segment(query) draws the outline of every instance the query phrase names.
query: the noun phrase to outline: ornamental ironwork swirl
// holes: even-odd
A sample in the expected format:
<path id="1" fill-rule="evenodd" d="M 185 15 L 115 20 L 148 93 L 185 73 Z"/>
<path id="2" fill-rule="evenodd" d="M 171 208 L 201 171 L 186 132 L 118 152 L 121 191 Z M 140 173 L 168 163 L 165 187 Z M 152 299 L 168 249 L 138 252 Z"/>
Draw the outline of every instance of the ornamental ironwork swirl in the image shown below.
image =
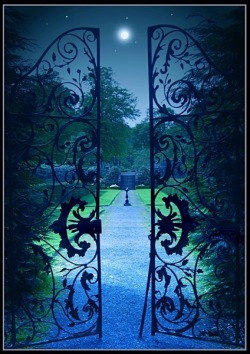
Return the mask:
<path id="1" fill-rule="evenodd" d="M 80 28 L 65 32 L 52 42 L 32 68 L 26 72 L 22 70 L 17 71 L 18 76 L 12 90 L 12 98 L 14 93 L 16 103 L 15 108 L 16 112 L 22 114 L 26 112 L 34 114 L 44 114 L 53 116 L 78 117 L 82 117 L 90 114 L 96 102 L 98 93 L 97 89 L 99 76 L 95 53 L 99 31 L 97 29 L 87 28 Z M 81 56 L 81 64 L 78 62 Z"/>
<path id="2" fill-rule="evenodd" d="M 91 28 L 76 28 L 63 33 L 51 43 L 32 67 L 28 68 L 21 63 L 12 82 L 6 81 L 5 127 L 6 195 L 6 276 L 7 282 L 6 291 L 5 336 L 6 348 L 20 348 L 67 338 L 97 334 L 101 337 L 101 300 L 99 235 L 101 231 L 99 216 L 99 193 L 100 125 L 100 74 L 99 29 Z M 10 294 L 18 293 L 16 299 Z"/>
<path id="3" fill-rule="evenodd" d="M 22 266 L 22 270 L 29 273 L 29 281 L 42 287 L 36 297 L 29 289 L 26 289 L 26 294 L 18 294 L 18 301 L 20 301 L 20 305 L 15 318 L 16 327 L 15 334 L 17 343 L 12 347 L 21 348 L 26 347 L 33 344 L 50 342 L 55 339 L 59 340 L 63 340 L 68 336 L 76 337 L 97 334 L 100 323 L 99 313 L 100 307 L 98 292 L 99 273 L 97 265 L 93 267 L 93 262 L 90 264 L 83 264 L 76 261 L 68 262 L 64 254 L 43 238 L 37 238 L 36 242 L 29 245 L 36 263 L 31 263 L 23 262 Z M 13 330 L 11 327 L 10 315 L 6 310 L 5 319 L 5 339 L 8 344 L 12 342 L 11 334 Z M 44 274 L 43 277 L 43 283 L 37 280 L 37 274 L 41 274 L 41 268 Z M 54 250 L 54 257 L 48 256 L 47 248 Z M 56 255 L 60 256 L 61 261 L 58 265 L 55 261 Z M 18 281 L 20 276 L 16 274 Z M 59 285 L 61 277 L 63 279 Z"/>
<path id="4" fill-rule="evenodd" d="M 33 192 L 24 195 L 19 188 L 13 188 L 14 205 L 23 205 L 14 214 L 18 214 L 18 221 L 28 225 L 39 222 L 41 218 L 47 218 L 53 204 L 55 209 L 60 205 L 61 199 L 67 198 L 74 189 L 80 190 L 84 185 L 96 200 L 92 186 L 96 185 L 98 145 L 98 100 L 100 92 L 99 87 L 99 29 L 80 28 L 65 32 L 52 42 L 32 68 L 24 73 L 24 69 L 17 70 L 17 75 L 14 82 L 6 84 L 7 97 L 5 102 L 10 102 L 6 107 L 6 133 L 7 149 L 12 155 L 12 169 L 18 175 L 18 179 L 30 179 L 33 184 Z M 50 179 L 50 186 L 45 187 L 43 182 Z M 7 91 L 9 85 L 12 89 Z M 87 74 L 82 74 L 83 69 Z M 41 183 L 37 183 L 40 179 Z"/>
<path id="5" fill-rule="evenodd" d="M 188 205 L 187 201 L 178 199 L 177 195 L 171 196 L 172 195 L 163 198 L 164 203 L 167 210 L 169 210 L 168 214 L 166 215 L 163 214 L 159 208 L 156 212 L 157 216 L 161 219 L 155 224 L 160 228 L 156 235 L 156 240 L 161 240 L 161 245 L 165 250 L 168 255 L 175 253 L 181 255 L 184 247 L 189 243 L 188 239 L 188 235 L 190 231 L 194 230 L 196 224 L 197 224 L 193 217 L 191 218 L 188 211 Z M 180 230 L 180 236 L 176 235 L 178 230 Z M 161 239 L 167 234 L 169 238 Z"/>
<path id="6" fill-rule="evenodd" d="M 233 345 L 244 346 L 245 341 L 244 334 L 244 205 L 244 111 L 241 98 L 229 78 L 216 67 L 196 40 L 183 30 L 174 26 L 152 26 L 148 30 L 149 60 L 150 125 L 150 141 L 151 193 L 152 197 L 151 212 L 152 218 L 150 274 L 152 274 L 152 294 L 153 302 L 152 333 L 160 333 L 218 342 Z"/>
<path id="7" fill-rule="evenodd" d="M 87 251 L 91 246 L 91 242 L 87 242 L 86 240 L 82 240 L 85 234 L 90 235 L 92 239 L 96 242 L 96 233 L 101 233 L 101 228 L 97 229 L 98 224 L 97 220 L 92 220 L 95 215 L 95 210 L 92 210 L 88 217 L 84 217 L 81 215 L 84 211 L 87 204 L 87 202 L 71 197 L 70 203 L 62 203 L 61 208 L 61 213 L 59 219 L 53 222 L 53 223 L 50 227 L 53 231 L 61 236 L 61 241 L 59 246 L 67 249 L 68 257 L 72 257 L 76 255 L 76 254 L 82 257 L 84 257 Z M 74 236 L 74 243 L 78 248 L 74 247 L 70 239 L 68 232 L 72 233 L 72 234 L 76 233 Z M 77 204 L 78 206 L 74 211 L 73 209 Z M 97 255 L 95 253 L 94 257 Z M 74 217 L 74 219 L 69 219 L 72 218 Z"/>
<path id="8" fill-rule="evenodd" d="M 193 37 L 183 30 L 176 26 L 155 26 L 149 28 L 149 33 L 152 57 L 151 58 L 151 73 L 152 81 L 151 86 L 152 97 L 159 112 L 170 116 L 188 114 L 195 109 L 197 113 L 210 112 L 225 108 L 227 101 L 234 98 L 233 89 L 231 84 L 220 71 L 213 66 L 210 60 L 199 44 Z"/>
<path id="9" fill-rule="evenodd" d="M 216 235 L 210 235 L 189 252 L 183 258 L 169 261 L 165 261 L 164 265 L 158 265 L 155 269 L 156 288 L 155 293 L 155 297 L 156 315 L 154 324 L 156 332 L 172 334 L 184 334 L 190 338 L 220 341 L 228 344 L 238 342 L 244 344 L 244 303 L 237 304 L 238 299 L 237 290 L 234 285 L 235 281 L 234 277 L 235 273 L 234 265 L 236 262 L 237 253 L 235 244 L 224 237 L 219 237 Z M 239 304 L 241 320 L 239 323 L 236 319 L 239 314 L 236 310 Z M 207 264 L 213 262 L 209 272 Z"/>

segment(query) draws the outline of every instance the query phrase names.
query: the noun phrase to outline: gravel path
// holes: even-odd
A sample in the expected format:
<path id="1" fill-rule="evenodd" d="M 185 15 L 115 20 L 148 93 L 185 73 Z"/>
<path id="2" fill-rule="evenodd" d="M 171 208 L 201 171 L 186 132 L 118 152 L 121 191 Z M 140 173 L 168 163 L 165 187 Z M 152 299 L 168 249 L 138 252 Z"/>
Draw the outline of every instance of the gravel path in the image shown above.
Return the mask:
<path id="1" fill-rule="evenodd" d="M 104 208 L 104 212 L 101 214 L 102 224 L 101 247 L 103 312 L 103 336 L 100 340 L 97 336 L 87 337 L 44 345 L 43 349 L 52 349 L 65 350 L 69 349 L 84 350 L 139 350 L 143 349 L 154 350 L 176 350 L 185 349 L 192 350 L 202 349 L 206 350 L 235 349 L 213 343 L 198 341 L 159 334 L 151 337 L 150 320 L 150 303 L 148 303 L 142 338 L 139 338 L 139 334 L 146 289 L 148 270 L 150 244 L 148 238 L 150 231 L 150 208 L 144 205 L 135 191 L 129 191 L 128 195 L 131 206 L 124 206 L 125 200 L 125 192 L 121 191 L 110 206 Z"/>

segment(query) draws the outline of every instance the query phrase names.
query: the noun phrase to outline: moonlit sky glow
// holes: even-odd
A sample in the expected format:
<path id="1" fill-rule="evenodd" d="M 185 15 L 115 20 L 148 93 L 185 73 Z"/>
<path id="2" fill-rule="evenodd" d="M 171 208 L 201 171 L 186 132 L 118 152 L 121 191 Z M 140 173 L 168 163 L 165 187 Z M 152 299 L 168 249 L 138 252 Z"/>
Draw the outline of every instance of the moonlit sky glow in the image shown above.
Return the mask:
<path id="1" fill-rule="evenodd" d="M 148 100 L 147 33 L 147 28 L 151 26 L 164 24 L 177 26 L 186 29 L 192 27 L 206 18 L 214 20 L 221 24 L 224 15 L 239 5 L 137 5 L 38 5 L 4 5 L 14 7 L 25 14 L 26 18 L 24 25 L 20 30 L 26 38 L 32 38 L 37 44 L 37 46 L 32 58 L 38 59 L 44 51 L 57 36 L 66 31 L 79 27 L 92 27 L 100 29 L 100 60 L 101 66 L 111 67 L 114 75 L 114 79 L 118 82 L 121 87 L 126 89 L 133 93 L 138 100 L 137 108 L 141 111 L 141 116 L 138 120 L 131 123 L 132 126 L 144 119 L 149 105 Z"/>

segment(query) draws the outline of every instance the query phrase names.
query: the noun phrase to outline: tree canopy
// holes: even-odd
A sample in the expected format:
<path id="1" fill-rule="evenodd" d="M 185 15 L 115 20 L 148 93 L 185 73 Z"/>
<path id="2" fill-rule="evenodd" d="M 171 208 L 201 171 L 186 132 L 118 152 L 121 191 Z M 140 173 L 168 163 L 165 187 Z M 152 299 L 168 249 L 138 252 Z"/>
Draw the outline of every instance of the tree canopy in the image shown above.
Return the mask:
<path id="1" fill-rule="evenodd" d="M 100 107 L 101 113 L 101 145 L 103 161 L 108 162 L 112 161 L 113 158 L 117 159 L 127 155 L 129 146 L 128 141 L 130 133 L 130 128 L 128 122 L 129 120 L 133 120 L 140 115 L 140 111 L 136 108 L 137 102 L 137 98 L 130 92 L 126 89 L 121 87 L 114 78 L 112 69 L 109 67 L 101 67 L 101 103 Z"/>

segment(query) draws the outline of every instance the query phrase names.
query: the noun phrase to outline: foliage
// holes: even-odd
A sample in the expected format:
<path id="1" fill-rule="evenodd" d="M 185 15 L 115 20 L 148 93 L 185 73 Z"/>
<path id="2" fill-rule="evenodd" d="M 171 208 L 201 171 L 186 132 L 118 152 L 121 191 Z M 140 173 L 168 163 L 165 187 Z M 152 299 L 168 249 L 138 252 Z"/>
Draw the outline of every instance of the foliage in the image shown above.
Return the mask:
<path id="1" fill-rule="evenodd" d="M 112 162 L 116 164 L 123 158 L 128 155 L 129 147 L 128 142 L 129 132 L 130 128 L 126 124 L 119 122 L 113 122 L 108 119 L 103 119 L 101 122 L 101 140 L 102 160 L 105 162 Z"/>
<path id="2" fill-rule="evenodd" d="M 199 158 L 197 166 L 197 183 L 195 189 L 191 179 L 185 186 L 188 191 L 188 195 L 202 211 L 205 216 L 210 219 L 211 224 L 201 218 L 200 227 L 201 234 L 193 235 L 197 241 L 206 235 L 218 240 L 218 252 L 211 242 L 211 252 L 207 252 L 204 262 L 207 276 L 209 293 L 220 303 L 220 297 L 223 296 L 227 299 L 229 308 L 234 311 L 237 301 L 244 302 L 244 247 L 245 201 L 244 194 L 245 190 L 244 167 L 245 154 L 244 99 L 245 95 L 244 90 L 245 61 L 244 8 L 237 8 L 228 16 L 226 24 L 222 22 L 219 24 L 212 21 L 203 21 L 197 26 L 189 30 L 207 54 L 219 74 L 216 82 L 217 90 L 221 92 L 225 99 L 219 113 L 210 114 L 201 118 L 203 129 L 193 129 L 193 133 L 197 151 L 196 153 Z M 191 146 L 184 142 L 182 146 L 186 149 L 186 156 L 192 156 Z M 237 280 L 237 290 L 234 294 L 235 278 L 235 269 L 241 275 Z M 228 258 L 227 264 L 222 266 L 222 251 Z M 215 270 L 226 267 L 223 274 L 217 275 Z M 193 73 L 187 73 L 186 80 L 192 77 Z M 200 78 L 197 75 L 196 82 L 198 88 Z M 190 164 L 186 158 L 186 165 L 190 171 Z M 190 113 L 196 113 L 196 106 Z M 198 185 L 199 195 L 196 189 Z M 238 298 L 236 294 L 239 289 Z"/>
<path id="3" fill-rule="evenodd" d="M 22 273 L 26 267 L 21 267 L 22 262 L 24 265 L 29 254 L 28 247 L 23 246 L 29 241 L 29 237 L 26 236 L 31 234 L 31 228 L 27 226 L 28 227 L 22 229 L 13 223 L 13 218 L 11 202 L 11 190 L 13 185 L 22 190 L 25 188 L 25 180 L 30 184 L 27 174 L 18 175 L 11 165 L 11 151 L 14 145 L 11 141 L 11 136 L 10 132 L 5 131 L 5 169 L 7 169 L 7 173 L 5 173 L 5 198 L 4 202 L 5 214 L 4 225 L 5 229 L 4 238 L 5 272 L 4 276 L 5 284 L 5 300 L 7 300 L 9 306 L 11 301 L 13 301 L 13 291 L 17 292 L 15 299 L 19 304 L 21 294 L 23 293 L 22 288 L 26 289 L 28 285 L 25 278 Z M 5 79 L 7 83 L 5 87 L 5 95 L 8 88 L 8 81 L 10 82 L 16 76 L 13 67 L 20 58 L 15 54 L 16 44 L 17 43 L 22 47 L 26 46 L 27 41 L 16 32 L 13 23 L 21 21 L 20 14 L 11 8 L 7 7 L 5 10 L 5 39 L 4 43 L 5 49 Z M 15 275 L 17 287 L 14 287 L 13 278 L 15 269 L 14 264 L 14 260 L 17 262 L 18 268 L 22 270 L 18 272 Z M 12 169 L 12 179 L 8 172 Z M 15 248 L 17 244 L 21 245 L 20 249 Z M 7 122 L 7 117 L 4 118 Z M 22 204 L 20 207 L 24 207 Z"/>
<path id="4" fill-rule="evenodd" d="M 110 162 L 114 161 L 117 165 L 117 161 L 127 155 L 129 150 L 130 128 L 127 122 L 130 120 L 134 120 L 140 113 L 136 107 L 137 101 L 133 94 L 126 89 L 122 88 L 113 77 L 114 75 L 110 67 L 101 67 L 100 94 L 101 100 L 100 104 L 101 122 L 101 138 L 102 160 L 105 162 Z M 87 96 L 85 100 L 89 100 Z"/>
<path id="5" fill-rule="evenodd" d="M 137 184 L 140 185 L 142 184 L 148 187 L 150 186 L 150 169 L 146 167 L 142 166 L 143 167 L 138 168 L 137 177 Z"/>
<path id="6" fill-rule="evenodd" d="M 34 47 L 32 40 L 28 39 L 21 35 L 18 31 L 18 27 L 24 20 L 24 16 L 17 10 L 12 6 L 5 6 L 4 9 L 4 63 L 5 63 L 4 67 L 5 81 L 12 82 L 17 76 L 16 68 L 20 65 L 21 57 L 16 53 L 17 49 L 28 50 Z"/>
<path id="7" fill-rule="evenodd" d="M 201 45 L 201 47 L 206 48 L 206 52 L 219 70 L 228 76 L 233 85 L 237 86 L 240 91 L 236 93 L 240 99 L 244 99 L 245 65 L 245 27 L 244 23 L 245 15 L 245 10 L 243 6 L 241 7 L 235 7 L 228 15 L 224 15 L 220 23 L 215 22 L 210 19 L 208 20 L 201 21 L 198 26 L 188 29 L 189 33 L 193 34 L 197 40 Z"/>
<path id="8" fill-rule="evenodd" d="M 133 149 L 138 150 L 149 149 L 149 124 L 149 117 L 148 117 L 144 119 L 139 123 L 132 129 L 132 139 Z"/>
<path id="9" fill-rule="evenodd" d="M 115 166 L 112 166 L 109 170 L 107 174 L 102 178 L 102 184 L 106 186 L 107 187 L 114 184 L 119 185 L 120 170 L 119 167 Z"/>
<path id="10" fill-rule="evenodd" d="M 231 12 L 226 19 L 219 24 L 212 21 L 202 21 L 197 27 L 190 29 L 196 39 L 205 50 L 217 70 L 222 74 L 221 79 L 217 79 L 217 85 L 223 94 L 225 98 L 230 97 L 224 104 L 223 108 L 225 113 L 221 112 L 217 117 L 210 115 L 204 119 L 204 126 L 209 126 L 209 121 L 216 121 L 213 126 L 214 132 L 212 132 L 212 125 L 210 122 L 211 131 L 203 131 L 203 137 L 200 132 L 195 132 L 196 145 L 201 154 L 207 151 L 207 155 L 204 165 L 213 164 L 213 171 L 210 171 L 210 189 L 209 194 L 217 194 L 225 190 L 229 193 L 231 206 L 234 210 L 234 216 L 231 221 L 238 219 L 238 221 L 242 226 L 244 223 L 244 175 L 245 143 L 244 110 L 244 91 L 245 59 L 244 11 L 243 7 L 238 7 Z M 230 83 L 233 92 L 230 93 L 226 92 L 227 86 L 223 77 Z M 211 144 L 212 133 L 216 134 L 218 144 Z M 202 191 L 205 196 L 207 185 L 205 185 Z M 240 210 L 243 214 L 236 216 Z M 211 137 L 209 140 L 209 133 Z"/>
<path id="11" fill-rule="evenodd" d="M 113 73 L 111 67 L 102 67 L 101 70 L 101 115 L 103 119 L 108 119 L 115 124 L 119 122 L 124 124 L 128 120 L 133 120 L 139 115 L 139 111 L 136 108 L 137 100 L 132 93 L 131 93 L 126 89 L 121 88 L 120 86 L 113 77 Z"/>
<path id="12" fill-rule="evenodd" d="M 150 169 L 150 150 L 148 146 L 147 148 L 139 149 L 138 150 L 134 148 L 133 151 L 133 164 L 132 162 L 133 169 L 137 171 L 141 169 L 142 168 Z"/>
<path id="13" fill-rule="evenodd" d="M 46 251 L 42 252 L 37 245 L 43 237 L 47 234 L 49 219 L 43 218 L 43 214 L 50 210 L 51 206 L 48 196 L 48 189 L 36 175 L 36 168 L 39 163 L 39 147 L 43 145 L 52 145 L 44 140 L 44 132 L 49 128 L 36 120 L 32 116 L 33 111 L 38 103 L 35 98 L 39 98 L 39 85 L 32 76 L 27 80 L 20 81 L 20 77 L 31 70 L 31 65 L 23 61 L 16 51 L 20 49 L 27 51 L 33 46 L 32 41 L 21 36 L 18 27 L 24 19 L 15 8 L 6 6 L 5 11 L 5 36 L 4 40 L 5 50 L 5 79 L 4 83 L 5 105 L 5 122 L 4 131 L 5 135 L 4 156 L 5 177 L 4 184 L 4 257 L 5 261 L 4 270 L 5 311 L 16 309 L 20 313 L 25 301 L 38 294 L 42 288 L 46 288 L 50 281 L 48 277 L 49 273 L 48 264 L 51 258 L 45 256 Z M 46 75 L 40 75 L 46 91 L 52 83 L 60 85 L 60 81 L 54 72 L 49 79 Z M 16 93 L 14 101 L 14 90 L 18 87 Z M 32 90 L 34 95 L 30 96 Z"/>

